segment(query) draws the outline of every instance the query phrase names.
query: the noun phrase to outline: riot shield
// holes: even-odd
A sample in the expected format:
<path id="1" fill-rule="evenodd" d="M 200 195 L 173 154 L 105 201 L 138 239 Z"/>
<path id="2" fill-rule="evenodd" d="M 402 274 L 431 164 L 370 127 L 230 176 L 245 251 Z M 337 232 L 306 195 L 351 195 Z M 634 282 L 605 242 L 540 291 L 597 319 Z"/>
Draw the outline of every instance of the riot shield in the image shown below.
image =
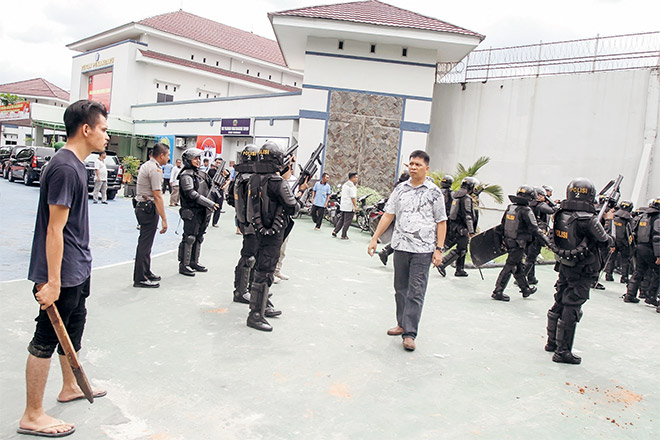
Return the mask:
<path id="1" fill-rule="evenodd" d="M 501 231 L 501 225 L 497 225 L 473 237 L 470 242 L 470 253 L 472 261 L 475 266 L 480 266 L 508 252 L 507 251 L 503 244 L 503 239 Z"/>

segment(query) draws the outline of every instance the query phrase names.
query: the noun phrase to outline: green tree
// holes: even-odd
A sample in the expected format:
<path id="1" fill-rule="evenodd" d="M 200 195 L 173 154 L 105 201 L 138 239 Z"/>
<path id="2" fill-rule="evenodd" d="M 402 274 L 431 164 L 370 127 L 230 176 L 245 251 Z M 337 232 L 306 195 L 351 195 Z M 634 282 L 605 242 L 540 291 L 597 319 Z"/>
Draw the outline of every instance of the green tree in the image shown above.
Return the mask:
<path id="1" fill-rule="evenodd" d="M 13 104 L 22 100 L 19 96 L 7 93 L 3 93 L 5 94 L 0 94 L 0 105 L 4 106 Z"/>
<path id="2" fill-rule="evenodd" d="M 456 170 L 452 175 L 454 179 L 452 190 L 456 190 L 460 188 L 461 181 L 466 177 L 476 177 L 480 169 L 489 163 L 490 158 L 486 156 L 480 156 L 473 164 L 467 168 L 463 164 L 458 163 Z M 498 185 L 481 182 L 474 191 L 477 193 L 484 193 L 489 195 L 499 204 L 504 203 L 502 187 Z M 437 185 L 440 186 L 440 182 L 445 173 L 439 171 L 435 171 L 431 173 L 431 175 Z"/>

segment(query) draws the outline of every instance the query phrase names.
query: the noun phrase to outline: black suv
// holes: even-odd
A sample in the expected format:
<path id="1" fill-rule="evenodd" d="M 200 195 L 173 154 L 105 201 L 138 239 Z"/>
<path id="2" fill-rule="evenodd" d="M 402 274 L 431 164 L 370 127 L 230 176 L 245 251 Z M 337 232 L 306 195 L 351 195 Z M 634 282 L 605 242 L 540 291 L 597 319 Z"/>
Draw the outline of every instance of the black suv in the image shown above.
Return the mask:
<path id="1" fill-rule="evenodd" d="M 8 179 L 8 175 L 9 165 L 11 161 L 19 151 L 25 148 L 25 146 L 5 146 L 0 149 L 0 168 L 2 171 L 2 176 L 6 179 Z"/>
<path id="2" fill-rule="evenodd" d="M 8 181 L 22 180 L 25 185 L 30 185 L 34 182 L 40 179 L 42 168 L 51 158 L 55 153 L 55 149 L 51 147 L 34 146 L 30 146 L 22 149 L 16 153 L 15 157 L 9 161 L 8 169 Z"/>
<path id="3" fill-rule="evenodd" d="M 106 151 L 106 157 L 104 161 L 108 172 L 107 189 L 107 200 L 113 200 L 120 189 L 122 183 L 123 171 L 116 153 L 110 151 Z M 94 163 L 98 158 L 98 153 L 91 153 L 85 160 L 85 165 L 87 169 L 88 181 L 88 191 L 93 193 L 95 178 L 95 172 Z"/>

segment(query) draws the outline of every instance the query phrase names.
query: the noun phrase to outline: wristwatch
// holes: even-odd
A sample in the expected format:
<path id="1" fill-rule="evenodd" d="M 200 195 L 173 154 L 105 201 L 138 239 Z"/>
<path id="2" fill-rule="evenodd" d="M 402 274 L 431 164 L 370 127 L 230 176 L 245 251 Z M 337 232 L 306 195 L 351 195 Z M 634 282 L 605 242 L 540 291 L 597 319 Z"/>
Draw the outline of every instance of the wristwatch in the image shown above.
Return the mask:
<path id="1" fill-rule="evenodd" d="M 444 246 L 440 247 L 441 246 L 436 246 L 436 250 L 443 252 L 445 252 L 445 248 Z"/>

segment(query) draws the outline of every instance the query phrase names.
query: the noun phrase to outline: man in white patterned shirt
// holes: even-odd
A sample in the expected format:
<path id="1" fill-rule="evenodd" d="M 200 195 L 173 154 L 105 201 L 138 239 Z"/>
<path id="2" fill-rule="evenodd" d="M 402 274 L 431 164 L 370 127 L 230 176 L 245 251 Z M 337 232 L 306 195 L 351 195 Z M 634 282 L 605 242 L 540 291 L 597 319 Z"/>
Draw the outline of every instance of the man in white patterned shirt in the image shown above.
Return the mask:
<path id="1" fill-rule="evenodd" d="M 393 336 L 401 335 L 403 339 L 403 348 L 413 352 L 427 286 L 430 265 L 436 266 L 441 263 L 446 233 L 446 216 L 444 198 L 440 190 L 427 176 L 430 158 L 424 151 L 416 150 L 411 153 L 409 160 L 410 179 L 396 186 L 385 207 L 385 212 L 368 247 L 368 254 L 374 256 L 378 239 L 387 229 L 396 217 L 391 245 L 394 250 L 394 280 L 397 326 L 388 330 L 387 334 Z"/>

